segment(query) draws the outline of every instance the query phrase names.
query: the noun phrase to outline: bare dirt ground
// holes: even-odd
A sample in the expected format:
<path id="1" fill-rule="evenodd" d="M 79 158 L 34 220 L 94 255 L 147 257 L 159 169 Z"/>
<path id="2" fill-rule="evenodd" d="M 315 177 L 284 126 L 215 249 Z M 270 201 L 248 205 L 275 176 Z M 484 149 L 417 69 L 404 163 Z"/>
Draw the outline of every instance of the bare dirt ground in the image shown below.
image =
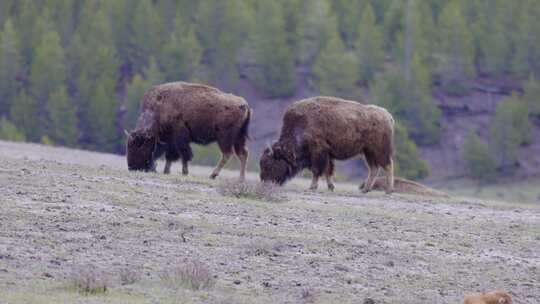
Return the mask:
<path id="1" fill-rule="evenodd" d="M 467 292 L 501 289 L 511 292 L 515 303 L 540 304 L 540 209 L 538 205 L 511 204 L 456 198 L 434 198 L 404 195 L 388 196 L 380 192 L 363 195 L 352 184 L 337 184 L 336 193 L 330 193 L 323 187 L 317 192 L 305 191 L 308 183 L 300 178 L 281 189 L 284 202 L 270 202 L 258 199 L 228 197 L 220 194 L 220 180 L 235 179 L 238 172 L 226 172 L 216 181 L 208 180 L 211 168 L 193 167 L 189 177 L 180 176 L 178 163 L 170 176 L 127 172 L 124 157 L 36 145 L 0 142 L 0 303 L 427 303 L 460 303 Z M 74 287 L 85 275 L 106 285 L 107 291 L 89 295 Z M 190 279 L 204 278 L 209 283 L 199 289 L 181 273 L 193 262 L 203 266 Z M 249 175 L 254 183 L 257 175 Z"/>

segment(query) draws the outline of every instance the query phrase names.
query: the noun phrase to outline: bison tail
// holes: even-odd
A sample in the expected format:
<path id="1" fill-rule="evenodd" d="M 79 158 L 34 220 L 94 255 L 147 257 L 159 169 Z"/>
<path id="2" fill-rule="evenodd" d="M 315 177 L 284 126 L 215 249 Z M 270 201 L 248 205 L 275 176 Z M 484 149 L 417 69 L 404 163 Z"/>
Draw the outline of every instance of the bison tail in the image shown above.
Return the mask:
<path id="1" fill-rule="evenodd" d="M 252 111 L 249 107 L 248 107 L 246 116 L 238 134 L 237 141 L 236 139 L 235 147 L 240 148 L 241 148 L 245 147 L 246 143 L 249 138 L 249 127 L 251 119 Z"/>

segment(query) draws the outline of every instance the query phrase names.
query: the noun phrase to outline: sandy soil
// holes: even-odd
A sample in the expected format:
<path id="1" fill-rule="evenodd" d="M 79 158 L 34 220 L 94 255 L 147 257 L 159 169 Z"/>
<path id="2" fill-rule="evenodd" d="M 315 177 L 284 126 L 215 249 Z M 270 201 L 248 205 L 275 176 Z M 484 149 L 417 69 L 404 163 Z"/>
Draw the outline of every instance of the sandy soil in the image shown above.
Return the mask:
<path id="1" fill-rule="evenodd" d="M 509 291 L 517 304 L 540 304 L 540 209 L 538 205 L 518 205 L 458 198 L 436 198 L 402 195 L 388 196 L 378 191 L 364 196 L 352 184 L 337 184 L 336 193 L 329 193 L 323 187 L 317 192 L 306 191 L 307 181 L 298 179 L 280 190 L 285 202 L 269 202 L 256 199 L 228 197 L 219 194 L 220 180 L 236 178 L 238 172 L 225 172 L 216 182 L 208 179 L 211 168 L 192 167 L 190 177 L 179 176 L 180 165 L 175 165 L 172 176 L 127 172 L 124 157 L 36 145 L 0 142 L 0 303 L 431 303 L 461 303 L 464 293 L 497 289 Z M 198 290 L 164 275 L 173 269 L 182 268 L 191 262 L 201 263 L 210 272 L 211 286 Z M 107 284 L 108 292 L 96 295 L 82 295 L 70 285 L 86 270 Z M 254 183 L 256 174 L 248 177 Z"/>

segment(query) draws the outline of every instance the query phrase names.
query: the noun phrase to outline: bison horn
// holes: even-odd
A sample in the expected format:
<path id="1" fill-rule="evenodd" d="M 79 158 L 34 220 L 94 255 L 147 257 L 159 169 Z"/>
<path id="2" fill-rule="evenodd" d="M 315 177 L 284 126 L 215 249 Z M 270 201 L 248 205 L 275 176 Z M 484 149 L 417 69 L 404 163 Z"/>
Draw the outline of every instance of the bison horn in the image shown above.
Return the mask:
<path id="1" fill-rule="evenodd" d="M 124 132 L 127 138 L 130 138 L 131 134 L 125 129 L 124 128 Z"/>
<path id="2" fill-rule="evenodd" d="M 273 150 L 271 145 L 269 145 L 271 144 L 267 142 L 266 145 L 268 149 L 270 154 L 272 155 L 273 154 Z"/>

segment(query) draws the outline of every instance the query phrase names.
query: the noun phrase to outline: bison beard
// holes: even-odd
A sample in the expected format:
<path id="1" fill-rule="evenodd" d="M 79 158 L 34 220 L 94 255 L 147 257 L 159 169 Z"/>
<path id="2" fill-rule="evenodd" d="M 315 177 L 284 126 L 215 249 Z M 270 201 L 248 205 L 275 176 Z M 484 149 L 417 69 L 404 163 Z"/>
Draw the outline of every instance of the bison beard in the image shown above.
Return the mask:
<path id="1" fill-rule="evenodd" d="M 270 147 L 264 150 L 260 160 L 260 177 L 262 181 L 271 181 L 281 185 L 293 177 L 304 168 L 309 168 L 314 176 L 310 189 L 317 189 L 319 176 L 324 175 L 329 189 L 333 191 L 334 159 L 343 160 L 363 153 L 369 172 L 368 176 L 361 190 L 365 192 L 371 191 L 380 167 L 387 171 L 387 193 L 393 192 L 393 130 L 394 122 L 391 116 L 385 109 L 375 106 L 367 106 L 354 102 L 332 97 L 313 97 L 292 104 L 287 110 L 283 119 L 283 125 L 279 140 Z"/>
<path id="2" fill-rule="evenodd" d="M 215 88 L 207 86 L 182 82 L 175 82 L 160 85 L 153 87 L 144 94 L 139 118 L 135 131 L 127 132 L 127 161 L 129 170 L 155 171 L 155 160 L 164 155 L 166 160 L 164 173 L 169 174 L 172 162 L 182 159 L 182 171 L 184 175 L 188 174 L 188 163 L 194 157 L 190 146 L 192 142 L 205 145 L 216 141 L 222 153 L 221 159 L 211 175 L 211 179 L 217 177 L 231 155 L 235 153 L 241 163 L 240 176 L 241 180 L 245 179 L 245 173 L 247 164 L 248 152 L 246 145 L 251 114 L 251 109 L 243 98 L 230 94 L 224 93 Z"/>

